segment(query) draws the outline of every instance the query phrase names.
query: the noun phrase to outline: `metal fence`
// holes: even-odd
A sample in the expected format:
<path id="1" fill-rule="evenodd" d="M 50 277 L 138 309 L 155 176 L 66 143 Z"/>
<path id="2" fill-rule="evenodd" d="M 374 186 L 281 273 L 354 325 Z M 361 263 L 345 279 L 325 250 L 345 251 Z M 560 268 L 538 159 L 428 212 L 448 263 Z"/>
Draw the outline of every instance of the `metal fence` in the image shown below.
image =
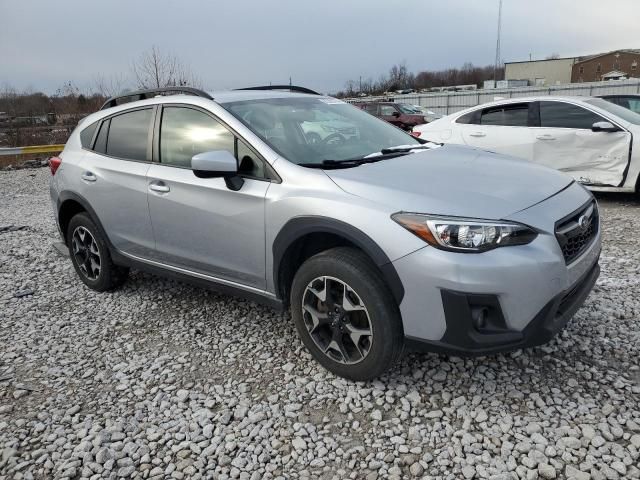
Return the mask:
<path id="1" fill-rule="evenodd" d="M 346 100 L 352 102 L 386 101 L 392 100 L 398 103 L 404 103 L 423 106 L 428 108 L 438 114 L 447 115 L 474 106 L 500 99 L 509 98 L 556 95 L 569 96 L 593 96 L 611 94 L 640 94 L 640 79 L 630 79 L 628 80 L 569 84 L 544 87 L 535 86 L 499 89 L 484 89 L 469 91 L 443 92 L 420 94 L 394 95 L 393 97 L 366 97 Z"/>
<path id="2" fill-rule="evenodd" d="M 28 146 L 20 147 L 0 148 L 0 156 L 9 156 L 28 155 L 46 153 L 56 153 L 61 152 L 64 148 L 64 144 L 57 144 L 55 145 L 46 145 Z"/>

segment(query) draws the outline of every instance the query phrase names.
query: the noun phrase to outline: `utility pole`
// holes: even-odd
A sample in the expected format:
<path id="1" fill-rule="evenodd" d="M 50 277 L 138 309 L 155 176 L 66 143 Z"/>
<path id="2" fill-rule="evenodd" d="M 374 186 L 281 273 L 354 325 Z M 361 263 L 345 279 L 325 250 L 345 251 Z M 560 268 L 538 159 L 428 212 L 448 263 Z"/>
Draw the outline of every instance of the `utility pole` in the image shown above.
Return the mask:
<path id="1" fill-rule="evenodd" d="M 496 49 L 496 53 L 494 67 L 494 87 L 496 87 L 497 78 L 497 74 L 500 62 L 501 33 L 501 27 L 502 5 L 502 0 L 499 0 L 498 23 L 497 34 Z"/>
<path id="2" fill-rule="evenodd" d="M 362 92 L 362 76 L 360 76 L 359 79 L 359 92 Z"/>

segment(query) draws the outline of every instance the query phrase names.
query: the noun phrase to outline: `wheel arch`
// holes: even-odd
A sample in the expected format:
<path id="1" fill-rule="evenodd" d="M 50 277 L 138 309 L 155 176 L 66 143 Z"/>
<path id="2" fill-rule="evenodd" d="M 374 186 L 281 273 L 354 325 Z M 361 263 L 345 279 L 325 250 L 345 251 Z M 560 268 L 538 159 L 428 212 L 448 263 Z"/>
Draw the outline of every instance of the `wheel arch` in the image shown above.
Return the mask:
<path id="1" fill-rule="evenodd" d="M 400 278 L 391 261 L 379 245 L 366 234 L 357 228 L 347 223 L 331 218 L 319 216 L 303 216 L 293 218 L 286 223 L 275 237 L 272 248 L 273 256 L 273 280 L 276 294 L 284 304 L 288 304 L 288 299 L 293 278 L 297 270 L 305 260 L 316 254 L 337 246 L 351 246 L 364 252 L 378 269 L 390 289 L 392 294 L 399 306 L 404 295 L 404 288 Z"/>
<path id="2" fill-rule="evenodd" d="M 77 214 L 83 212 L 87 213 L 96 225 L 107 244 L 110 251 L 113 252 L 113 247 L 97 215 L 87 200 L 77 193 L 69 191 L 61 191 L 57 200 L 58 222 L 65 244 L 67 243 L 67 228 L 72 218 Z"/>

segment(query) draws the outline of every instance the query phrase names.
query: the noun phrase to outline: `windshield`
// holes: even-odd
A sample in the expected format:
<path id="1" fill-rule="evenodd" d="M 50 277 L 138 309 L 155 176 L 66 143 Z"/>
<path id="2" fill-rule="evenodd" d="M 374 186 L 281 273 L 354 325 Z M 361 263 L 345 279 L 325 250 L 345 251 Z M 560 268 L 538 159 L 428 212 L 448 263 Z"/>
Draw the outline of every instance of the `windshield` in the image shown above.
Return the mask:
<path id="1" fill-rule="evenodd" d="M 609 101 L 599 98 L 593 98 L 585 101 L 588 103 L 602 109 L 619 117 L 628 122 L 636 125 L 640 125 L 640 114 L 634 113 L 634 112 L 623 107 L 609 102 Z"/>
<path id="2" fill-rule="evenodd" d="M 259 99 L 224 103 L 220 104 L 286 159 L 297 164 L 321 164 L 326 160 L 342 161 L 347 159 L 360 158 L 399 145 L 421 145 L 414 137 L 358 108 L 336 99 L 318 96 L 319 97 L 294 97 Z"/>
<path id="3" fill-rule="evenodd" d="M 410 114 L 414 114 L 419 113 L 419 110 L 415 109 L 413 106 L 404 104 L 398 104 L 398 107 L 405 113 Z"/>

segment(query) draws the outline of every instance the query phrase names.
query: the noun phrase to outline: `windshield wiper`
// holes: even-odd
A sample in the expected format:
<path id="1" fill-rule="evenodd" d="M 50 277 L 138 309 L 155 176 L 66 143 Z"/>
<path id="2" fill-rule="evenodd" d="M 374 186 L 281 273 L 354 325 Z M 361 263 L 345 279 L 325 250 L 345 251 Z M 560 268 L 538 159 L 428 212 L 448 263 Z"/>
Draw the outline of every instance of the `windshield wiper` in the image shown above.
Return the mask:
<path id="1" fill-rule="evenodd" d="M 432 142 L 428 142 L 423 144 L 409 145 L 401 145 L 384 148 L 382 150 L 360 157 L 340 160 L 326 159 L 319 163 L 302 163 L 298 165 L 311 168 L 329 169 L 350 168 L 369 163 L 373 163 L 382 160 L 399 157 L 410 153 L 416 150 L 427 150 L 440 147 L 443 144 Z"/>
<path id="2" fill-rule="evenodd" d="M 300 163 L 299 165 L 304 167 L 326 169 L 352 168 L 363 164 L 372 163 L 387 159 L 405 155 L 409 152 L 397 151 L 393 151 L 382 154 L 381 153 L 374 156 L 369 156 L 340 160 L 326 159 L 319 163 Z"/>
<path id="3" fill-rule="evenodd" d="M 391 147 L 383 148 L 380 152 L 376 152 L 370 155 L 388 154 L 396 152 L 403 152 L 408 153 L 414 150 L 426 150 L 436 148 L 442 146 L 442 144 L 431 142 L 427 142 L 429 143 L 414 145 L 400 145 Z"/>

